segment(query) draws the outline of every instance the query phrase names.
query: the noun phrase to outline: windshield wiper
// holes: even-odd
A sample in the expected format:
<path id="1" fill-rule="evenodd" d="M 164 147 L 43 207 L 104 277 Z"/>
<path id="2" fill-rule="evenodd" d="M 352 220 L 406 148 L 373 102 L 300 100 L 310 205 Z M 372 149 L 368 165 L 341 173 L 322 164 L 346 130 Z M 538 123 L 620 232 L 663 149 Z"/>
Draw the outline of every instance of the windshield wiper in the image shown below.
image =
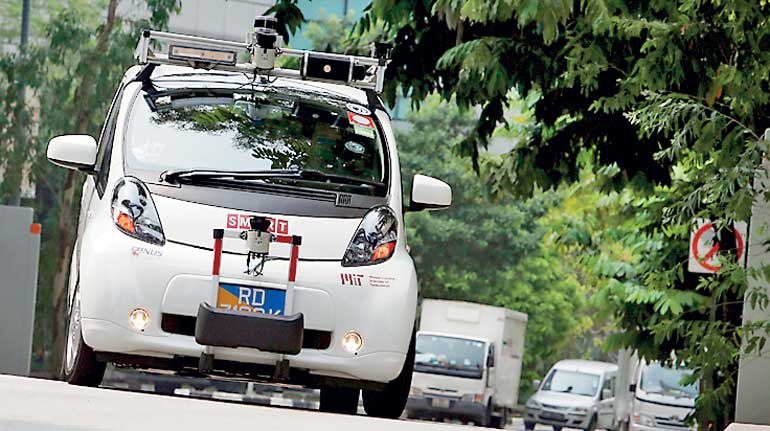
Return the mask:
<path id="1" fill-rule="evenodd" d="M 196 169 L 180 169 L 178 170 L 168 170 L 161 173 L 160 178 L 162 181 L 170 183 L 177 183 L 181 181 L 189 181 L 215 179 L 231 179 L 250 180 L 287 177 L 289 178 L 296 177 L 296 171 L 286 170 L 239 171 L 202 170 Z"/>
<path id="2" fill-rule="evenodd" d="M 274 179 L 303 180 L 317 182 L 326 182 L 361 186 L 371 188 L 377 188 L 381 189 L 386 187 L 384 183 L 337 174 L 331 174 L 316 170 L 309 169 L 301 170 L 287 170 L 283 169 L 255 171 L 227 171 L 213 170 L 182 169 L 178 170 L 166 170 L 159 176 L 162 181 L 174 184 L 181 182 L 190 182 L 221 179 L 226 180 L 230 179 L 244 181 Z"/>

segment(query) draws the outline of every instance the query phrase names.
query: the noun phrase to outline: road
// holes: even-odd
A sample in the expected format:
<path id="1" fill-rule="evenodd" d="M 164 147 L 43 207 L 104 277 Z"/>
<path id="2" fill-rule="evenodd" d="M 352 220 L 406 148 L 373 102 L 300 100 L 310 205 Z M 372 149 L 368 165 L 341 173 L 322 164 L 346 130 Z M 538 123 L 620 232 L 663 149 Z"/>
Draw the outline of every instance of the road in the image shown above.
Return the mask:
<path id="1" fill-rule="evenodd" d="M 350 416 L 322 413 L 317 411 L 279 407 L 268 407 L 152 394 L 111 389 L 77 387 L 54 381 L 7 376 L 0 376 L 0 431 L 39 431 L 176 430 L 192 431 L 197 430 L 215 431 L 247 428 L 251 429 L 264 428 L 274 431 L 287 430 L 339 431 L 348 430 L 371 431 L 399 430 L 446 431 L 472 429 L 465 426 L 441 423 L 378 419 L 364 416 Z M 519 420 L 514 422 L 514 428 L 523 429 Z"/>

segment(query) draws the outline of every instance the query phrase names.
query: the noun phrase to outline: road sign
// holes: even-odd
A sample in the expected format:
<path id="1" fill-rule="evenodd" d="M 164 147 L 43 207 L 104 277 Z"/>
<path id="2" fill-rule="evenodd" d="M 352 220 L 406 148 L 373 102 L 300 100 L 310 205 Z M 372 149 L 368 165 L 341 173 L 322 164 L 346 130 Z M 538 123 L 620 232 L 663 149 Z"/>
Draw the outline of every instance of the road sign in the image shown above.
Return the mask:
<path id="1" fill-rule="evenodd" d="M 695 229 L 691 233 L 689 247 L 689 252 L 688 271 L 695 273 L 704 273 L 709 274 L 716 273 L 722 267 L 719 261 L 720 253 L 720 244 L 715 240 L 716 233 L 714 223 L 707 219 L 695 219 Z M 734 222 L 735 240 L 738 260 L 743 266 L 745 251 L 745 245 L 747 226 L 745 222 Z"/>

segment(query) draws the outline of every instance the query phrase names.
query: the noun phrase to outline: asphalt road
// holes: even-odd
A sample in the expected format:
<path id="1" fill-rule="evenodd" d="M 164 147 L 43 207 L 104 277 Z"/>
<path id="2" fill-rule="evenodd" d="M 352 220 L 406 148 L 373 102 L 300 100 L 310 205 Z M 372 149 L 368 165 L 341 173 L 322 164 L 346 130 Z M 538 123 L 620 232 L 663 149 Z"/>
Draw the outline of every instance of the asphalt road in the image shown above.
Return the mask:
<path id="1" fill-rule="evenodd" d="M 289 430 L 337 431 L 350 430 L 370 431 L 389 430 L 439 430 L 448 431 L 473 429 L 465 426 L 442 423 L 379 419 L 362 416 L 350 416 L 322 413 L 316 411 L 282 407 L 270 407 L 160 395 L 111 389 L 75 387 L 61 382 L 0 375 L 0 431 L 34 431 L 151 430 L 217 431 L 241 429 L 268 429 L 272 431 Z M 520 420 L 514 420 L 513 428 L 524 430 Z"/>

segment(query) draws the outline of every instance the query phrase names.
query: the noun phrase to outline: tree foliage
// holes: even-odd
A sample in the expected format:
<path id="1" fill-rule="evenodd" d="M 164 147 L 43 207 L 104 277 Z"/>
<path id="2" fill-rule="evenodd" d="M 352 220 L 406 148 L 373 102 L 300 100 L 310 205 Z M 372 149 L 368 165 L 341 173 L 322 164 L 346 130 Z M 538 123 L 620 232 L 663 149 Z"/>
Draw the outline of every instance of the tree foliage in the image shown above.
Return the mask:
<path id="1" fill-rule="evenodd" d="M 531 199 L 523 200 L 508 198 L 494 200 L 487 191 L 483 180 L 474 174 L 470 161 L 457 158 L 454 149 L 473 126 L 474 116 L 433 98 L 408 118 L 410 126 L 400 130 L 397 135 L 405 191 L 409 189 L 412 176 L 419 173 L 444 179 L 453 186 L 453 206 L 444 211 L 411 213 L 406 214 L 407 239 L 419 273 L 421 297 L 471 301 L 502 306 L 529 314 L 529 320 L 527 328 L 521 390 L 522 403 L 531 392 L 529 382 L 544 375 L 550 365 L 568 354 L 581 355 L 586 350 L 579 342 L 583 335 L 586 307 L 585 292 L 573 270 L 560 255 L 557 244 L 549 239 L 544 221 L 553 212 L 559 211 L 562 195 L 556 192 L 542 193 Z"/>
<path id="2" fill-rule="evenodd" d="M 385 96 L 391 103 L 398 93 L 411 97 L 416 106 L 433 93 L 464 108 L 480 106 L 481 116 L 461 145 L 461 153 L 477 161 L 497 127 L 508 127 L 504 109 L 512 91 L 523 96 L 538 95 L 534 110 L 537 124 L 528 138 L 500 160 L 489 166 L 494 189 L 523 197 L 562 182 L 579 183 L 581 156 L 590 152 L 598 169 L 615 166 L 618 172 L 606 174 L 606 199 L 618 199 L 616 210 L 626 216 L 614 227 L 582 237 L 583 242 L 573 244 L 586 266 L 603 284 L 601 299 L 624 331 L 616 342 L 640 348 L 649 356 L 668 357 L 671 351 L 695 370 L 694 378 L 702 379 L 697 405 L 699 425 L 723 428 L 732 417 L 738 354 L 741 346 L 741 302 L 746 291 L 746 271 L 727 263 L 716 277 L 697 277 L 685 271 L 688 237 L 693 217 L 711 218 L 728 227 L 733 220 L 747 220 L 757 192 L 751 187 L 768 142 L 759 139 L 770 125 L 770 31 L 768 2 L 680 0 L 669 2 L 602 0 L 540 2 L 463 0 L 374 0 L 358 29 L 363 32 L 377 25 L 395 45 Z M 602 246 L 609 239 L 636 258 L 619 260 Z M 621 187 L 633 191 L 631 197 L 610 194 Z"/>
<path id="3" fill-rule="evenodd" d="M 170 17 L 179 7 L 179 0 L 146 0 L 146 16 L 122 17 L 117 14 L 118 0 L 82 0 L 71 2 L 49 2 L 47 20 L 38 24 L 39 17 L 33 20 L 33 30 L 46 32 L 33 37 L 27 53 L 6 54 L 0 58 L 0 82 L 6 81 L 9 87 L 2 108 L 12 113 L 10 127 L 24 130 L 25 134 L 4 133 L 5 125 L 0 119 L 0 166 L 8 166 L 12 172 L 21 172 L 21 166 L 30 165 L 32 178 L 37 185 L 37 200 L 29 203 L 35 206 L 37 216 L 43 224 L 40 279 L 38 293 L 35 359 L 51 365 L 52 372 L 57 373 L 63 341 L 66 304 L 66 285 L 78 211 L 77 203 L 83 176 L 75 171 L 66 171 L 52 166 L 45 158 L 45 147 L 49 139 L 57 135 L 72 133 L 88 134 L 98 137 L 105 114 L 125 70 L 134 62 L 132 55 L 141 28 L 165 28 Z M 4 201 L 18 188 L 18 174 L 3 177 L 0 199 Z M 28 89 L 27 99 L 35 102 L 21 106 L 14 90 L 23 83 Z"/>

